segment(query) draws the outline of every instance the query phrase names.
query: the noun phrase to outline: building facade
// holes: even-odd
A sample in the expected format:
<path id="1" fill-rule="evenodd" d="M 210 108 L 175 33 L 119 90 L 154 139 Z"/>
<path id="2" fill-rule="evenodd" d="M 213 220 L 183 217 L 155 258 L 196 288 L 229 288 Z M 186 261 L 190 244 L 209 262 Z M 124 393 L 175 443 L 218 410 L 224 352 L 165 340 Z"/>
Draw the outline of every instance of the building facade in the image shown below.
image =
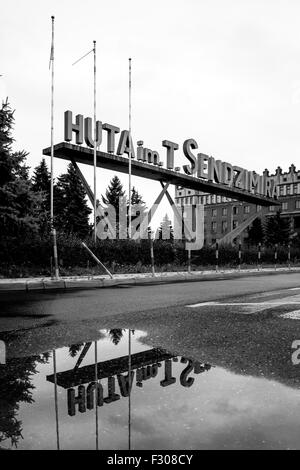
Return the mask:
<path id="1" fill-rule="evenodd" d="M 284 173 L 279 166 L 274 174 L 270 174 L 267 169 L 263 172 L 267 176 L 273 178 L 275 182 L 277 199 L 281 204 L 280 206 L 263 207 L 230 199 L 225 197 L 211 194 L 207 194 L 197 191 L 180 187 L 176 187 L 175 192 L 175 202 L 179 205 L 187 205 L 204 204 L 204 245 L 210 245 L 221 240 L 233 230 L 239 232 L 238 227 L 240 227 L 240 232 L 234 241 L 246 242 L 248 237 L 248 229 L 256 217 L 266 218 L 273 215 L 279 210 L 282 217 L 290 218 L 292 230 L 296 233 L 300 233 L 300 171 L 296 171 L 296 167 L 292 164 L 289 168 L 289 171 Z"/>

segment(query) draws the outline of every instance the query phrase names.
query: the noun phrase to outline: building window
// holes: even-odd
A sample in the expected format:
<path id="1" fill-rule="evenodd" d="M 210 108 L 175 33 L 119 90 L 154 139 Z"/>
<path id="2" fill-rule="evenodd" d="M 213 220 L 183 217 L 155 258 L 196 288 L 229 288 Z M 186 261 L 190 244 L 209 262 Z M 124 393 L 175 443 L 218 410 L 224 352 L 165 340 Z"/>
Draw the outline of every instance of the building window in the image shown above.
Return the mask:
<path id="1" fill-rule="evenodd" d="M 212 217 L 216 217 L 217 215 L 217 209 L 212 209 Z"/>
<path id="2" fill-rule="evenodd" d="M 296 200 L 295 204 L 295 208 L 298 209 L 300 209 L 300 200 Z"/>
<path id="3" fill-rule="evenodd" d="M 282 184 L 279 188 L 279 194 L 282 196 L 284 193 L 284 187 Z"/>
<path id="4" fill-rule="evenodd" d="M 261 205 L 257 205 L 256 208 L 257 208 L 257 212 L 261 211 L 262 207 Z"/>
<path id="5" fill-rule="evenodd" d="M 233 214 L 236 215 L 238 214 L 238 207 L 237 206 L 233 206 Z"/>
<path id="6" fill-rule="evenodd" d="M 269 209 L 270 212 L 274 212 L 275 210 L 275 206 L 270 206 Z"/>
<path id="7" fill-rule="evenodd" d="M 222 216 L 227 216 L 227 208 L 222 208 Z"/>
<path id="8" fill-rule="evenodd" d="M 222 221 L 222 231 L 223 233 L 227 231 L 228 227 L 227 221 Z"/>
<path id="9" fill-rule="evenodd" d="M 244 206 L 244 212 L 245 214 L 249 214 L 250 212 L 250 206 L 246 205 L 248 206 Z"/>
<path id="10" fill-rule="evenodd" d="M 238 221 L 236 220 L 234 220 L 233 223 L 233 229 L 235 229 L 238 225 Z"/>
<path id="11" fill-rule="evenodd" d="M 217 223 L 216 222 L 212 222 L 211 228 L 212 226 L 212 232 L 216 232 L 217 227 Z"/>
<path id="12" fill-rule="evenodd" d="M 288 204 L 289 203 L 285 202 L 283 203 L 282 204 L 282 210 L 287 210 L 288 208 Z"/>
<path id="13" fill-rule="evenodd" d="M 291 191 L 290 192 L 291 188 L 290 185 L 287 185 L 286 188 L 286 194 L 289 195 Z"/>
<path id="14" fill-rule="evenodd" d="M 179 196 L 183 195 L 181 194 L 183 193 L 179 192 Z"/>
<path id="15" fill-rule="evenodd" d="M 298 186 L 299 185 L 295 184 L 293 186 L 293 193 L 294 195 L 298 193 Z"/>

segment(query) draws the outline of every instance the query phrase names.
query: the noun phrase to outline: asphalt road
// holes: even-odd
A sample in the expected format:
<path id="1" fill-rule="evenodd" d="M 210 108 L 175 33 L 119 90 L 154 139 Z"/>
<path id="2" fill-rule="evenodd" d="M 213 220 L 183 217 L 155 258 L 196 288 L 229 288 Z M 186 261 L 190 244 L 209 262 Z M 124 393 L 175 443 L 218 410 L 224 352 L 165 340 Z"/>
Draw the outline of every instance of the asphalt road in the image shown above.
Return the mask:
<path id="1" fill-rule="evenodd" d="M 238 416 L 241 423 L 232 434 L 226 425 L 220 443 L 214 433 L 211 444 L 207 444 L 206 433 L 202 446 L 223 446 L 249 448 L 273 447 L 277 448 L 298 447 L 299 425 L 298 411 L 300 380 L 300 281 L 299 274 L 283 274 L 252 276 L 232 279 L 132 287 L 127 287 L 45 294 L 18 294 L 2 295 L 0 299 L 0 340 L 5 342 L 8 362 L 12 368 L 35 358 L 37 354 L 57 349 L 57 358 L 63 358 L 58 364 L 59 370 L 66 370 L 65 356 L 60 348 L 103 338 L 103 331 L 114 328 L 129 329 L 147 333 L 140 340 L 150 347 L 159 347 L 172 355 L 184 358 L 183 363 L 198 361 L 207 365 L 217 374 L 202 375 L 196 398 L 196 408 L 188 407 L 187 388 L 178 406 L 183 406 L 185 420 L 189 423 L 212 407 L 213 423 L 219 433 L 223 426 L 214 417 L 225 416 L 225 422 Z M 252 427 L 248 425 L 256 408 L 260 409 Z M 188 442 L 198 434 L 187 427 Z M 282 422 L 276 438 L 271 433 Z M 156 414 L 158 404 L 154 401 L 155 406 L 148 413 Z M 172 408 L 173 402 L 166 401 L 167 409 Z M 232 402 L 232 408 L 228 408 L 228 399 Z M 282 434 L 286 437 L 286 443 L 282 443 Z M 296 351 L 297 362 L 292 361 Z M 24 428 L 30 429 L 30 421 Z M 293 347 L 297 340 L 298 350 Z M 167 436 L 171 431 L 168 423 Z M 226 377 L 230 379 L 230 388 Z"/>
<path id="2" fill-rule="evenodd" d="M 0 295 L 0 331 L 15 330 L 53 322 L 71 322 L 85 320 L 96 320 L 106 317 L 114 317 L 121 314 L 130 313 L 162 308 L 183 306 L 187 304 L 230 298 L 237 295 L 242 296 L 257 293 L 282 290 L 300 286 L 300 275 L 296 273 L 280 274 L 253 276 L 229 279 L 209 280 L 197 282 L 138 286 L 121 286 L 112 288 L 100 289 L 82 290 L 54 293 L 12 293 Z"/>
<path id="3" fill-rule="evenodd" d="M 40 353 L 54 348 L 99 338 L 99 330 L 105 328 L 130 328 L 146 331 L 148 335 L 146 339 L 151 345 L 164 348 L 173 352 L 227 366 L 229 350 L 236 357 L 246 357 L 245 349 L 255 354 L 262 344 L 261 357 L 262 363 L 267 352 L 272 349 L 274 358 L 278 358 L 277 351 L 281 351 L 285 361 L 289 361 L 290 347 L 293 340 L 300 338 L 299 320 L 282 318 L 280 314 L 300 308 L 300 274 L 286 273 L 284 274 L 252 276 L 232 279 L 145 286 L 124 287 L 44 294 L 9 294 L 0 296 L 0 338 L 8 343 L 10 354 L 16 356 Z M 199 303 L 199 307 L 193 308 L 186 306 Z M 223 364 L 225 350 L 227 358 Z M 243 363 L 241 367 L 249 367 Z"/>

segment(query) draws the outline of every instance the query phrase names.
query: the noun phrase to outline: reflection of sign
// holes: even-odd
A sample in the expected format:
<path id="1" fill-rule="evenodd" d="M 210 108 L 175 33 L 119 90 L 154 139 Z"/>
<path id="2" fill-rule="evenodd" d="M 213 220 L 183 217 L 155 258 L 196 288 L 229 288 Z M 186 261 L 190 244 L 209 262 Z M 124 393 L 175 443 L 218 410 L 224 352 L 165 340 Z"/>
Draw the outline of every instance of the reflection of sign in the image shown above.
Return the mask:
<path id="1" fill-rule="evenodd" d="M 182 152 L 190 163 L 182 167 L 185 174 L 196 177 L 197 179 L 210 181 L 216 183 L 226 186 L 269 197 L 274 197 L 275 191 L 275 185 L 273 179 L 269 178 L 265 175 L 259 175 L 254 171 L 249 171 L 237 166 L 232 165 L 202 153 L 193 152 L 198 149 L 198 143 L 193 139 L 188 139 L 183 142 Z M 120 132 L 120 128 L 110 124 L 97 121 L 96 126 L 96 146 L 99 147 L 102 142 L 102 131 L 106 131 L 107 153 L 122 156 L 131 152 L 132 158 L 135 158 L 135 150 L 127 129 Z M 80 145 L 85 142 L 88 147 L 94 147 L 92 119 L 88 117 L 84 118 L 81 114 L 76 115 L 75 122 L 73 122 L 72 112 L 66 110 L 64 124 L 64 141 L 71 142 L 75 133 L 76 144 Z M 137 160 L 146 163 L 151 164 L 155 166 L 162 167 L 164 163 L 161 162 L 159 152 L 143 146 L 143 141 L 138 141 L 136 152 Z M 166 148 L 166 168 L 169 170 L 178 170 L 181 168 L 175 166 L 175 153 L 179 148 L 179 144 L 166 140 L 162 140 L 162 146 Z M 120 133 L 117 145 L 116 141 L 116 136 Z"/>
<path id="2" fill-rule="evenodd" d="M 89 366 L 84 366 L 75 370 L 72 369 L 64 372 L 57 373 L 57 385 L 58 385 L 64 388 L 68 388 L 89 382 L 95 378 L 95 365 L 87 365 Z M 131 357 L 131 369 L 133 370 L 142 366 L 146 366 L 155 362 L 159 362 L 172 357 L 172 355 L 158 348 L 130 355 Z M 128 356 L 121 357 L 97 363 L 97 375 L 98 379 L 104 378 L 128 371 Z M 47 380 L 54 383 L 54 375 L 47 376 Z"/>
<path id="3" fill-rule="evenodd" d="M 164 379 L 160 381 L 160 386 L 165 387 L 169 386 L 175 383 L 177 379 L 173 376 L 172 367 L 172 362 L 178 362 L 178 358 L 158 349 L 154 349 L 140 353 L 131 355 L 131 372 L 130 377 L 128 371 L 128 356 L 115 359 L 97 364 L 98 379 L 107 379 L 107 396 L 104 396 L 103 386 L 100 382 L 96 383 L 93 379 L 95 378 L 95 365 L 91 365 L 57 374 L 57 384 L 67 388 L 68 410 L 68 414 L 73 417 L 76 413 L 76 406 L 81 413 L 95 408 L 95 405 L 100 407 L 107 404 L 120 400 L 121 397 L 128 397 L 130 393 L 135 379 L 137 387 L 143 387 L 143 382 L 157 377 L 159 368 L 164 366 Z M 191 387 L 195 379 L 190 374 L 198 374 L 208 370 L 212 367 L 208 364 L 204 364 L 188 359 L 181 357 L 180 363 L 187 364 L 182 370 L 179 378 L 180 384 L 184 387 Z M 54 375 L 47 376 L 47 381 L 54 382 Z M 125 371 L 128 375 L 122 375 Z M 78 386 L 76 392 L 74 386 Z M 88 385 L 82 385 L 88 383 Z"/>

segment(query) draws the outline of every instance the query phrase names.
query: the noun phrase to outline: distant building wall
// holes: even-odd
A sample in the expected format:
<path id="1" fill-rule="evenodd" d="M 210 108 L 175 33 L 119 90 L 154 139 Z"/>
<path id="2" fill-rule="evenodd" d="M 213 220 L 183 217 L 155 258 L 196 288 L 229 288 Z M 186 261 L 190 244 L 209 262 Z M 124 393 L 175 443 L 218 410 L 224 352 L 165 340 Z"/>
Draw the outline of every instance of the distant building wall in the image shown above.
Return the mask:
<path id="1" fill-rule="evenodd" d="M 289 172 L 283 173 L 279 166 L 274 174 L 270 174 L 267 169 L 263 172 L 266 176 L 274 178 L 276 186 L 277 199 L 281 206 L 273 206 L 261 208 L 260 206 L 233 200 L 222 196 L 207 194 L 197 191 L 180 187 L 176 187 L 175 192 L 175 202 L 180 205 L 204 204 L 204 244 L 207 245 L 213 244 L 239 225 L 249 217 L 262 209 L 263 218 L 273 215 L 279 210 L 281 210 L 281 216 L 291 218 L 294 231 L 300 234 L 300 171 L 296 171 L 296 167 L 292 164 L 289 168 Z M 246 228 L 239 237 L 242 243 L 248 238 L 248 232 Z"/>

